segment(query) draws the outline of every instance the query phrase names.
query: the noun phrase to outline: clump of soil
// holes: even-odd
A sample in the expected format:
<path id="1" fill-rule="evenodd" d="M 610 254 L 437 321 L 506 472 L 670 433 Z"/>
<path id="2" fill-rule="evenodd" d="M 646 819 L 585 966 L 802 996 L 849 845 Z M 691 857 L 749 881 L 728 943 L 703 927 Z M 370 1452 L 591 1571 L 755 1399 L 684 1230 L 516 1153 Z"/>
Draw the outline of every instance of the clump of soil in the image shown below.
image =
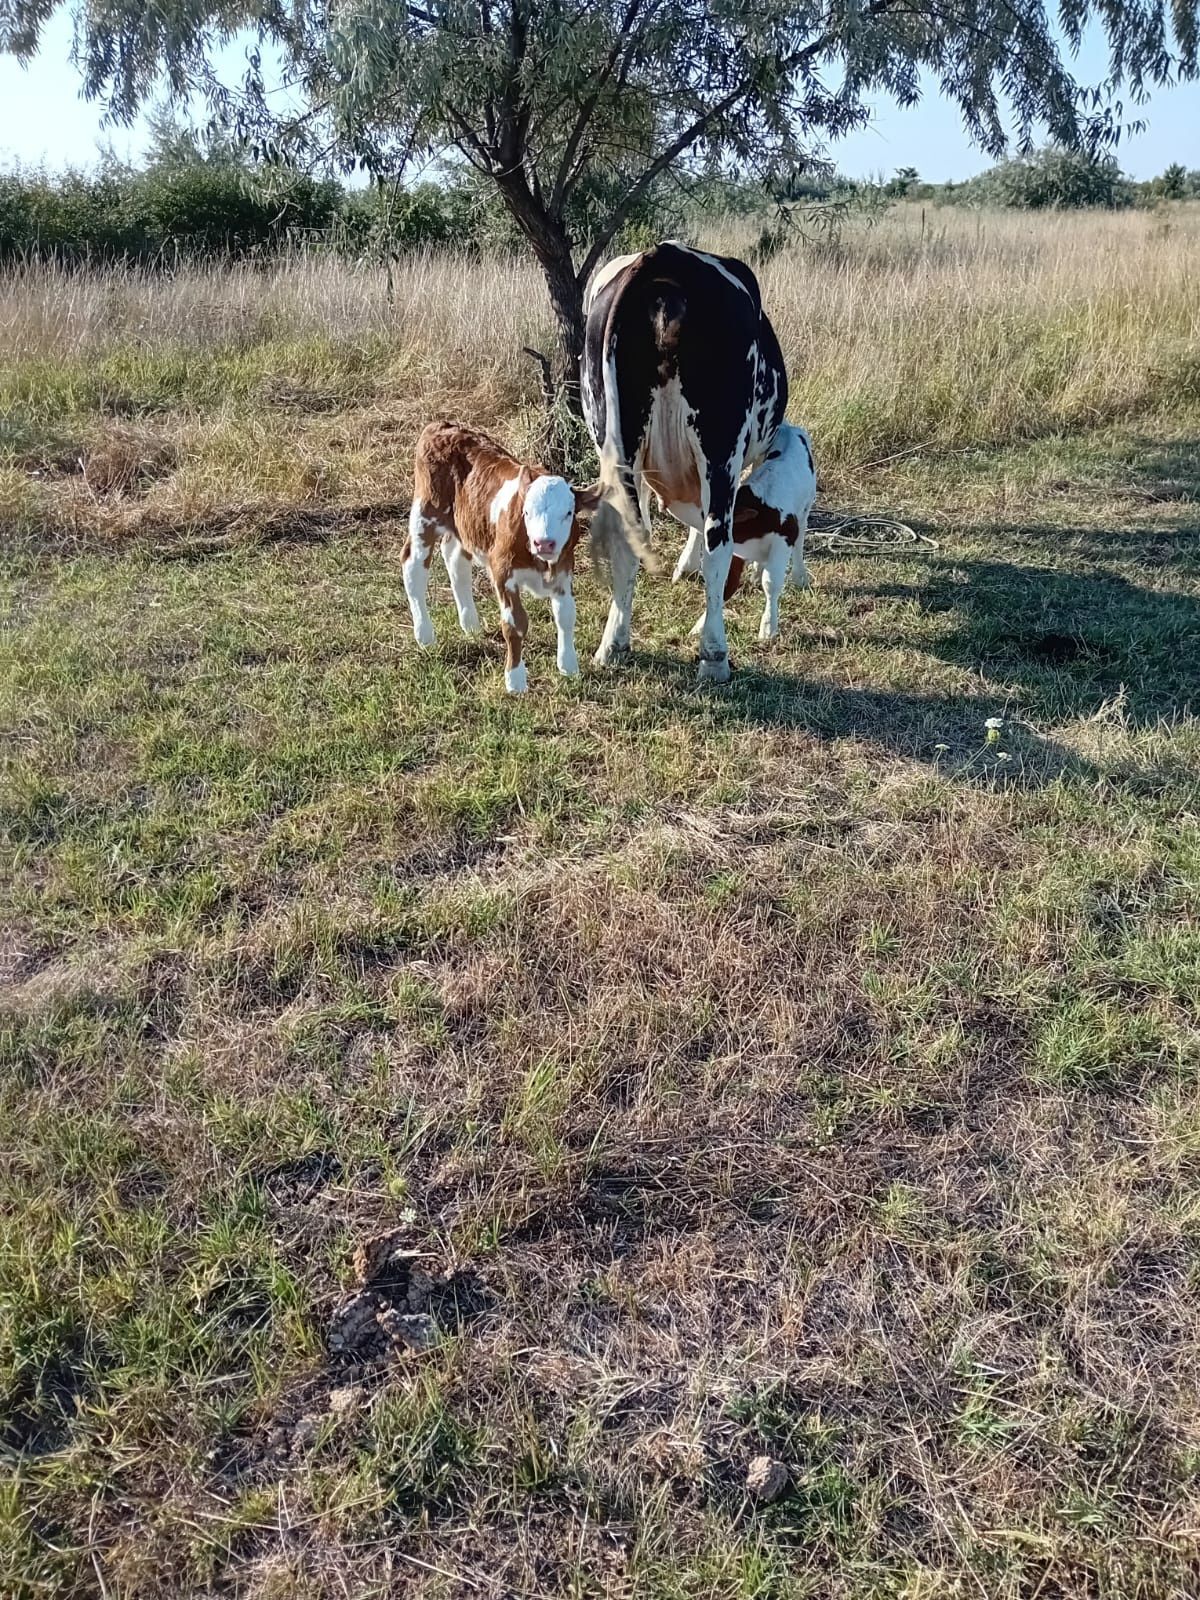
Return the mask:
<path id="1" fill-rule="evenodd" d="M 443 1327 L 457 1325 L 483 1308 L 487 1298 L 486 1288 L 472 1271 L 442 1269 L 428 1252 L 407 1247 L 402 1230 L 371 1238 L 356 1248 L 352 1261 L 357 1288 L 334 1308 L 327 1336 L 331 1360 L 344 1366 L 382 1364 L 410 1353 L 420 1353 L 436 1346 Z"/>
<path id="2" fill-rule="evenodd" d="M 751 1498 L 769 1504 L 778 1499 L 788 1487 L 789 1475 L 785 1464 L 766 1455 L 759 1455 L 750 1462 L 746 1477 L 746 1491 Z"/>

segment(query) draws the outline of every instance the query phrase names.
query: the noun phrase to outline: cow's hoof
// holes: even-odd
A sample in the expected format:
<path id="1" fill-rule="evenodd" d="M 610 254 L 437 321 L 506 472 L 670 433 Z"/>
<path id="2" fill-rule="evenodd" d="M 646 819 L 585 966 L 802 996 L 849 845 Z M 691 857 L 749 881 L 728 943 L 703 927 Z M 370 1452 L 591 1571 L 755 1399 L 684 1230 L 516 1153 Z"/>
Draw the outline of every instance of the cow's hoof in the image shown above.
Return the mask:
<path id="1" fill-rule="evenodd" d="M 414 637 L 417 644 L 424 649 L 433 645 L 435 641 L 434 629 L 431 621 L 426 621 L 414 627 Z"/>
<path id="2" fill-rule="evenodd" d="M 594 654 L 593 661 L 596 666 L 601 667 L 620 664 L 629 661 L 631 654 L 631 646 L 627 643 L 614 644 L 608 645 L 601 645 Z"/>
<path id="3" fill-rule="evenodd" d="M 722 684 L 726 683 L 730 680 L 731 672 L 730 665 L 727 654 L 723 654 L 718 658 L 701 656 L 698 666 L 698 681 Z"/>
<path id="4" fill-rule="evenodd" d="M 508 694 L 522 694 L 526 692 L 528 687 L 527 669 L 524 663 L 520 663 L 514 668 L 505 668 L 505 686 Z"/>

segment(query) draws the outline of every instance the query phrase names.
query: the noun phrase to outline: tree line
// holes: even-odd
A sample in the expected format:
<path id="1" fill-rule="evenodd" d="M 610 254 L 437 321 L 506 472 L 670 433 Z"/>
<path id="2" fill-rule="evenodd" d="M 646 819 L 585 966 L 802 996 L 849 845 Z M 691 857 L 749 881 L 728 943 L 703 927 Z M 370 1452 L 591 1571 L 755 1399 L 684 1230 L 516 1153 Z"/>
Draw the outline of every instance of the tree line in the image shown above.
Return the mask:
<path id="1" fill-rule="evenodd" d="M 352 187 L 287 167 L 256 165 L 229 148 L 205 155 L 184 135 L 159 139 L 145 166 L 138 169 L 107 158 L 93 171 L 14 170 L 0 175 L 0 260 L 47 256 L 70 262 L 134 262 L 169 265 L 184 259 L 270 257 L 302 246 L 326 248 L 356 259 L 382 259 L 437 247 L 471 251 L 521 249 L 523 240 L 509 213 L 469 169 L 413 184 Z M 852 204 L 906 198 L 941 204 L 1023 209 L 1135 206 L 1200 197 L 1200 172 L 1176 163 L 1151 181 L 1128 179 L 1113 159 L 1049 149 L 1024 159 L 1005 162 L 964 183 L 924 183 L 914 168 L 900 168 L 891 179 L 864 183 L 817 169 L 774 184 L 748 180 L 705 178 L 653 187 L 625 223 L 613 247 L 635 248 L 666 232 L 688 232 L 705 213 L 771 217 L 791 205 Z"/>

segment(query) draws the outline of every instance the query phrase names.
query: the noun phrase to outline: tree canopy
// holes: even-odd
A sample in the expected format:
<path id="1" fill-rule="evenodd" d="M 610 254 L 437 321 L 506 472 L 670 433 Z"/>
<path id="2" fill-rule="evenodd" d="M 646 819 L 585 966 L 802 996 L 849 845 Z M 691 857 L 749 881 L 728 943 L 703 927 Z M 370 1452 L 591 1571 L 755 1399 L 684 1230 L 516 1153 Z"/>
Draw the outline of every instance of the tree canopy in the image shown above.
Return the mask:
<path id="1" fill-rule="evenodd" d="M 803 170 L 819 146 L 865 121 L 870 100 L 880 94 L 911 106 L 929 81 L 957 104 L 972 140 L 993 156 L 1028 148 L 1041 129 L 1062 149 L 1094 148 L 1116 139 L 1125 115 L 1121 93 L 1136 105 L 1153 85 L 1196 74 L 1199 0 L 1062 0 L 1054 13 L 1037 0 L 703 0 L 184 0 L 80 0 L 74 15 L 84 89 L 124 122 L 160 93 L 163 76 L 176 96 L 204 96 L 221 124 L 267 153 L 303 160 L 322 158 L 392 178 L 451 151 L 492 182 L 544 269 L 569 371 L 582 343 L 582 285 L 653 184 L 706 167 L 778 176 Z M 26 56 L 36 51 L 40 29 L 61 0 L 13 0 L 4 46 Z M 1083 87 L 1073 76 L 1070 53 L 1093 23 L 1103 30 L 1110 56 L 1105 82 Z M 245 79 L 235 90 L 218 82 L 214 53 L 244 30 L 254 39 Z M 281 62 L 293 104 L 281 113 L 272 77 Z"/>

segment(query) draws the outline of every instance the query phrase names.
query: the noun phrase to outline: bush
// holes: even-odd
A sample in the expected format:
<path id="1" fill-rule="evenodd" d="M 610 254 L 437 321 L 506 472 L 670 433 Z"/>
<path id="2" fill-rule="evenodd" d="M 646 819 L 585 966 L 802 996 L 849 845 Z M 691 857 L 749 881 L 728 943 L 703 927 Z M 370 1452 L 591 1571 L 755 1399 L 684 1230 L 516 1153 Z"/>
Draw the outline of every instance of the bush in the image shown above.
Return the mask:
<path id="1" fill-rule="evenodd" d="M 140 172 L 110 163 L 93 175 L 70 171 L 57 176 L 19 170 L 0 176 L 0 259 L 34 254 L 74 262 L 89 260 L 146 261 L 162 255 L 194 257 L 217 253 L 236 256 L 277 251 L 296 238 L 329 231 L 344 201 L 339 186 L 296 173 L 258 173 L 231 161 L 197 161 L 180 164 L 156 164 Z"/>
<path id="2" fill-rule="evenodd" d="M 482 207 L 463 184 L 443 187 L 426 181 L 408 190 L 387 186 L 343 193 L 337 222 L 338 246 L 349 253 L 375 255 L 404 254 L 431 247 L 467 249 L 480 245 L 486 227 Z"/>
<path id="3" fill-rule="evenodd" d="M 132 193 L 132 175 L 113 166 L 93 176 L 69 170 L 53 180 L 39 172 L 26 174 L 19 171 L 0 178 L 0 257 L 17 254 L 115 256 L 140 254 L 147 244 Z"/>
<path id="4" fill-rule="evenodd" d="M 1150 204 L 1162 200 L 1180 200 L 1200 198 L 1200 170 L 1187 171 L 1181 163 L 1171 163 L 1161 175 L 1140 186 L 1141 196 Z"/>
<path id="5" fill-rule="evenodd" d="M 343 199 L 339 187 L 298 173 L 255 174 L 235 165 L 199 163 L 176 167 L 154 167 L 132 179 L 132 198 L 146 235 L 158 249 L 172 248 L 190 255 L 222 253 L 234 256 L 274 251 L 298 237 L 327 231 L 336 219 Z"/>
<path id="6" fill-rule="evenodd" d="M 1027 157 L 1005 162 L 964 183 L 943 186 L 938 198 L 952 202 L 1023 210 L 1097 208 L 1114 209 L 1132 205 L 1136 189 L 1111 155 L 1092 155 L 1050 147 Z"/>

